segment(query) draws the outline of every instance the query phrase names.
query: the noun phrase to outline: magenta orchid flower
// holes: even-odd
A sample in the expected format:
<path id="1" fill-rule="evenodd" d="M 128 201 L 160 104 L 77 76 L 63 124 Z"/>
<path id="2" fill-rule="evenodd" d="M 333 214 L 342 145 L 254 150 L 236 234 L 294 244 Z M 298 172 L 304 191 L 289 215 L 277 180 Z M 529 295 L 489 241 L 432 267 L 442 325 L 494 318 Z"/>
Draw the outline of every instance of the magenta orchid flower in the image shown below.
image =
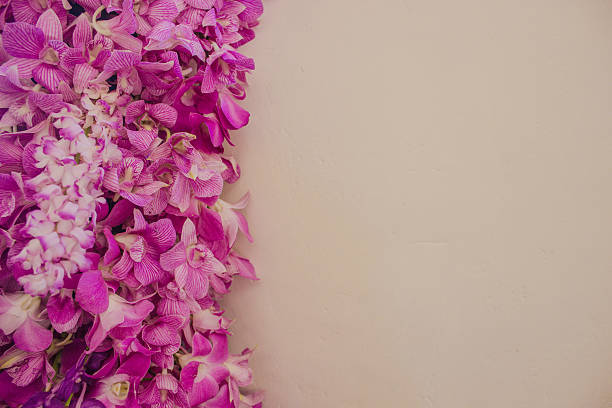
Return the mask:
<path id="1" fill-rule="evenodd" d="M 159 255 L 171 248 L 176 238 L 176 233 L 170 219 L 162 219 L 149 224 L 139 210 L 134 210 L 134 227 L 128 228 L 126 232 L 115 235 L 115 240 L 123 250 L 123 254 L 119 261 L 113 266 L 112 273 L 117 279 L 135 278 L 135 286 L 146 285 L 162 280 L 167 274 L 159 263 Z"/>
<path id="2" fill-rule="evenodd" d="M 119 164 L 106 171 L 104 178 L 104 186 L 109 190 L 128 200 L 137 205 L 142 206 L 150 202 L 152 199 L 151 195 L 161 188 L 167 185 L 166 183 L 153 179 L 151 174 L 145 171 L 145 164 L 142 160 L 135 157 L 126 157 Z"/>
<path id="3" fill-rule="evenodd" d="M 177 286 L 183 288 L 188 295 L 197 300 L 203 298 L 207 294 L 209 286 L 209 280 L 211 276 L 225 273 L 225 268 L 222 263 L 217 260 L 209 249 L 204 245 L 198 242 L 194 223 L 188 218 L 183 225 L 180 242 L 169 251 L 162 254 L 160 258 L 161 265 L 163 269 L 172 273 Z"/>
<path id="4" fill-rule="evenodd" d="M 202 84 L 202 93 L 208 93 L 224 89 L 225 87 L 233 85 L 238 82 L 238 72 L 249 72 L 255 68 L 253 60 L 244 56 L 231 48 L 231 46 L 226 45 L 216 50 L 208 56 L 206 68 L 203 73 Z"/>
<path id="5" fill-rule="evenodd" d="M 249 123 L 249 113 L 238 103 L 246 97 L 247 75 L 255 65 L 239 48 L 253 39 L 263 9 L 262 0 L 0 0 L 0 348 L 0 406 L 28 408 L 163 408 L 186 407 L 213 408 L 260 408 L 264 394 L 243 392 L 252 383 L 251 350 L 230 355 L 227 342 L 232 321 L 226 316 L 220 302 L 238 276 L 257 280 L 252 262 L 238 254 L 238 232 L 252 240 L 243 211 L 249 199 L 248 193 L 235 204 L 222 197 L 224 185 L 236 182 L 242 173 L 236 159 L 224 152 L 227 145 L 234 146 L 229 134 Z"/>

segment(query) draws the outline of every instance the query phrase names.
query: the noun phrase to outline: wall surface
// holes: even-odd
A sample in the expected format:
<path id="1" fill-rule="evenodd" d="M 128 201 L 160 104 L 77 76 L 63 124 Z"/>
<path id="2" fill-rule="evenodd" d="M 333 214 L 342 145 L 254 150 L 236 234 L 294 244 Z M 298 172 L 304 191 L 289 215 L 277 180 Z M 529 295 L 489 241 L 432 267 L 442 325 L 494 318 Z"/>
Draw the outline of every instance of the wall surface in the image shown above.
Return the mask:
<path id="1" fill-rule="evenodd" d="M 267 389 L 267 408 L 360 407 L 463 408 L 612 408 L 612 1 L 608 0 L 268 0 L 257 40 L 245 49 L 257 63 L 246 104 L 253 114 L 251 125 L 235 136 L 244 177 L 227 195 L 234 199 L 249 188 L 253 194 L 248 214 L 256 243 L 240 242 L 241 251 L 252 258 L 263 281 L 238 283 L 227 302 L 234 324 L 233 350 L 255 345 L 256 386 Z"/>

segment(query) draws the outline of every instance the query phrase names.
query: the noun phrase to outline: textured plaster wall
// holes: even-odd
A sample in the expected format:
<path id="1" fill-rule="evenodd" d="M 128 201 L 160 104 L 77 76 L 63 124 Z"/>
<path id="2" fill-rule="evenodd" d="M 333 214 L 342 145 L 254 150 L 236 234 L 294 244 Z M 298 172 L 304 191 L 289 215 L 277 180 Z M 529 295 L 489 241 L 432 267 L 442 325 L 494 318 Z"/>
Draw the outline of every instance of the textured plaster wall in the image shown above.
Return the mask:
<path id="1" fill-rule="evenodd" d="M 257 40 L 247 49 L 257 62 L 247 103 L 254 117 L 250 126 L 236 136 L 244 177 L 228 194 L 233 199 L 249 188 L 254 198 L 248 212 L 256 243 L 241 242 L 241 251 L 252 258 L 263 280 L 259 283 L 239 282 L 228 302 L 230 316 L 237 317 L 233 347 L 258 346 L 253 361 L 257 386 L 268 389 L 267 407 L 556 408 L 612 408 L 612 2 L 608 0 L 383 0 L 268 0 Z"/>

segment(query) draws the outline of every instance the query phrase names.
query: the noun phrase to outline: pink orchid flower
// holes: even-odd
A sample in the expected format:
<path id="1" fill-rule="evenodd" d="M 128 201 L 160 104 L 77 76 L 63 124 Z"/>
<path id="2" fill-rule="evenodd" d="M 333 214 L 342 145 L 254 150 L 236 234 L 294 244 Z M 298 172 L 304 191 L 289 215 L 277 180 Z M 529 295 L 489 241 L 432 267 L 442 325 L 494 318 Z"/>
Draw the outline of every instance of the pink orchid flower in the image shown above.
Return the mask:
<path id="1" fill-rule="evenodd" d="M 256 68 L 252 59 L 248 58 L 236 51 L 230 45 L 225 45 L 214 51 L 208 56 L 206 68 L 204 69 L 201 88 L 203 93 L 210 93 L 215 91 L 222 90 L 226 87 L 233 85 L 238 81 L 238 72 L 248 72 Z"/>
<path id="2" fill-rule="evenodd" d="M 152 28 L 148 35 L 148 42 L 144 48 L 149 51 L 160 50 L 180 50 L 185 50 L 188 55 L 196 57 L 203 61 L 207 58 L 199 38 L 194 33 L 190 26 L 183 24 L 176 25 L 169 21 L 161 21 Z"/>
<path id="3" fill-rule="evenodd" d="M 7 61 L 3 66 L 17 66 L 20 78 L 28 78 L 33 77 L 37 82 L 52 92 L 57 92 L 61 82 L 71 83 L 66 71 L 60 64 L 63 55 L 68 49 L 67 45 L 63 42 L 62 25 L 57 15 L 52 9 L 48 9 L 38 18 L 36 26 L 24 22 L 9 23 L 5 26 L 2 39 L 4 50 L 15 59 Z"/>
<path id="4" fill-rule="evenodd" d="M 65 25 L 67 21 L 67 12 L 62 1 L 60 0 L 48 0 L 44 2 L 36 0 L 11 0 L 11 8 L 15 21 L 28 23 L 31 24 L 35 24 L 39 16 L 47 10 L 52 9 L 59 18 L 63 25 Z"/>
<path id="5" fill-rule="evenodd" d="M 181 382 L 188 394 L 189 400 L 191 406 L 198 406 L 216 396 L 220 388 L 219 384 L 229 376 L 230 371 L 224 364 L 228 357 L 227 336 L 220 334 L 212 334 L 207 338 L 199 332 L 193 336 L 192 353 L 184 355 L 179 359 L 182 367 L 181 374 Z"/>
<path id="6" fill-rule="evenodd" d="M 127 279 L 132 268 L 136 286 L 147 285 L 163 279 L 167 274 L 159 264 L 159 255 L 169 250 L 176 240 L 176 233 L 171 221 L 167 219 L 161 219 L 150 224 L 147 223 L 140 210 L 133 210 L 134 224 L 133 228 L 128 228 L 126 232 L 115 235 L 115 239 L 123 251 L 122 257 L 112 269 L 113 275 L 119 279 Z"/>
<path id="7" fill-rule="evenodd" d="M 75 303 L 72 297 L 72 290 L 62 289 L 58 294 L 51 296 L 47 302 L 47 310 L 49 319 L 53 328 L 59 333 L 75 331 L 74 330 L 81 316 L 82 311 Z"/>
<path id="8" fill-rule="evenodd" d="M 12 379 L 12 383 L 20 387 L 25 387 L 29 385 L 42 376 L 45 383 L 49 381 L 55 373 L 52 367 L 47 360 L 47 354 L 45 351 L 31 352 L 25 351 L 13 346 L 3 353 L 0 357 L 0 370 L 5 370 Z"/>
<path id="9" fill-rule="evenodd" d="M 141 159 L 134 157 L 126 157 L 118 164 L 107 170 L 104 176 L 104 186 L 109 190 L 139 206 L 144 206 L 153 199 L 151 195 L 161 188 L 168 185 L 160 180 L 153 180 L 152 175 L 144 169 L 145 163 Z"/>
<path id="10" fill-rule="evenodd" d="M 250 197 L 250 195 L 247 191 L 239 201 L 234 204 L 229 203 L 220 199 L 215 204 L 214 209 L 219 212 L 227 239 L 229 247 L 232 247 L 236 239 L 237 233 L 240 230 L 247 238 L 250 242 L 254 242 L 249 230 L 248 224 L 244 215 L 237 211 L 238 210 L 246 208 Z"/>
<path id="11" fill-rule="evenodd" d="M 111 330 L 125 328 L 138 327 L 154 308 L 154 305 L 149 301 L 145 299 L 129 302 L 114 293 L 109 296 L 109 304 L 107 309 L 103 312 L 96 316 L 94 323 L 86 336 L 86 340 L 89 347 L 90 352 L 95 351 Z"/>
<path id="12" fill-rule="evenodd" d="M 64 106 L 63 99 L 61 94 L 48 94 L 40 91 L 41 85 L 29 87 L 22 84 L 19 75 L 17 66 L 8 67 L 4 75 L 0 75 L 0 108 L 4 108 L 8 109 L 0 119 L 0 127 L 15 126 L 24 123 L 29 127 L 36 125 L 45 119 L 48 113 L 57 112 Z"/>
<path id="13" fill-rule="evenodd" d="M 160 258 L 160 262 L 163 269 L 173 273 L 174 279 L 178 286 L 184 289 L 186 293 L 194 299 L 200 299 L 206 296 L 209 288 L 209 280 L 212 275 L 223 274 L 226 270 L 222 263 L 218 261 L 210 250 L 204 245 L 198 242 L 195 225 L 190 219 L 186 219 L 183 225 L 181 236 L 181 241 L 169 251 L 162 254 Z"/>
<path id="14" fill-rule="evenodd" d="M 140 406 L 150 408 L 188 408 L 189 406 L 186 393 L 182 386 L 175 377 L 170 374 L 158 374 L 149 382 L 141 386 L 138 395 L 138 399 Z"/>
<path id="15" fill-rule="evenodd" d="M 48 320 L 41 318 L 41 298 L 31 296 L 27 294 L 19 292 L 0 295 L 0 329 L 6 335 L 13 334 L 13 339 L 16 346 L 25 351 L 36 352 L 44 350 L 51 345 L 52 337 L 52 332 L 46 328 L 48 324 Z"/>
<path id="16" fill-rule="evenodd" d="M 100 14 L 105 7 L 101 6 L 96 10 L 92 16 L 92 25 L 97 32 L 107 37 L 122 48 L 131 51 L 140 55 L 142 48 L 142 44 L 141 40 L 131 35 L 137 30 L 137 23 L 133 7 L 133 0 L 123 0 L 121 12 L 116 16 L 107 20 L 98 20 Z"/>

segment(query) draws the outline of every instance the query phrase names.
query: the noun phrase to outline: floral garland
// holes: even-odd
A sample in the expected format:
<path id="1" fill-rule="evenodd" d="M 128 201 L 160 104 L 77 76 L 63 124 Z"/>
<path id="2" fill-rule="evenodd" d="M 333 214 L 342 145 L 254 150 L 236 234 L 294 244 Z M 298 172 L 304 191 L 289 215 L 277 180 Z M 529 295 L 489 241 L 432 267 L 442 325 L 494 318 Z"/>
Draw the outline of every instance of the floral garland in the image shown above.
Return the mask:
<path id="1" fill-rule="evenodd" d="M 237 354 L 228 353 L 229 324 L 218 301 L 229 291 L 234 276 L 257 280 L 252 264 L 233 249 L 239 231 L 251 240 L 246 219 L 239 211 L 247 206 L 248 194 L 233 204 L 220 199 L 224 184 L 237 181 L 241 169 L 232 157 L 224 153 L 224 143 L 233 145 L 229 132 L 247 125 L 250 114 L 235 101 L 245 99 L 246 73 L 254 70 L 254 62 L 236 50 L 254 38 L 254 30 L 263 11 L 262 0 L 1 0 L 0 7 L 0 396 L 0 407 L 72 407 L 76 408 L 133 407 L 169 408 L 176 407 L 238 408 L 261 407 L 262 393 L 243 391 L 252 381 L 248 348 Z"/>

